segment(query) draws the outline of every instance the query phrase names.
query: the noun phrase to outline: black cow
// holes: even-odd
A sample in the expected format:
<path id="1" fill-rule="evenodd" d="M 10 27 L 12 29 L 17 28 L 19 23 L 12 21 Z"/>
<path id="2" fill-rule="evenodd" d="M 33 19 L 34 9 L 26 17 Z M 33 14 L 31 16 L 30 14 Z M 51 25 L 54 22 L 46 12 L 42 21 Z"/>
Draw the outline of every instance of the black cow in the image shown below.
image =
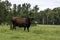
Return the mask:
<path id="1" fill-rule="evenodd" d="M 33 19 L 33 18 L 30 17 L 26 18 L 14 17 L 13 17 L 11 21 L 13 26 L 10 26 L 10 29 L 16 29 L 16 26 L 20 27 L 24 27 L 24 32 L 26 29 L 26 27 L 29 33 L 29 28 Z"/>

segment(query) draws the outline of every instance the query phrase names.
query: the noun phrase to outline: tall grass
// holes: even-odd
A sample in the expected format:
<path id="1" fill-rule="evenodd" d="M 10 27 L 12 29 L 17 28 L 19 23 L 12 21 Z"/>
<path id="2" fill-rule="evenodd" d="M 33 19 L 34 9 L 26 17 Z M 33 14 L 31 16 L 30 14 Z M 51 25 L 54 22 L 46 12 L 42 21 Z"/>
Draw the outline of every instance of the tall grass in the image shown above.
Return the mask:
<path id="1" fill-rule="evenodd" d="M 38 25 L 33 27 L 32 25 L 30 28 L 30 32 L 24 31 L 23 28 L 18 28 L 18 26 L 16 30 L 10 30 L 9 26 L 5 25 L 1 26 L 3 25 L 0 25 L 0 40 L 60 40 L 60 25 Z"/>

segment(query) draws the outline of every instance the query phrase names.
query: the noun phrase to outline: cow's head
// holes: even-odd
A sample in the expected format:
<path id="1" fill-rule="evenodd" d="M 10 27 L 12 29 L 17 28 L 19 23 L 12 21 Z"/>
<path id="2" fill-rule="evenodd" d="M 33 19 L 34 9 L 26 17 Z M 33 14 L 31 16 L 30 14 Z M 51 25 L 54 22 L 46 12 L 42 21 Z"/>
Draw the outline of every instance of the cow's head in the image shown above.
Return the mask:
<path id="1" fill-rule="evenodd" d="M 35 20 L 34 19 L 33 17 L 29 17 L 27 18 L 30 23 L 33 21 L 31 20 Z"/>
<path id="2" fill-rule="evenodd" d="M 32 17 L 30 17 L 31 22 L 33 20 L 35 19 Z"/>

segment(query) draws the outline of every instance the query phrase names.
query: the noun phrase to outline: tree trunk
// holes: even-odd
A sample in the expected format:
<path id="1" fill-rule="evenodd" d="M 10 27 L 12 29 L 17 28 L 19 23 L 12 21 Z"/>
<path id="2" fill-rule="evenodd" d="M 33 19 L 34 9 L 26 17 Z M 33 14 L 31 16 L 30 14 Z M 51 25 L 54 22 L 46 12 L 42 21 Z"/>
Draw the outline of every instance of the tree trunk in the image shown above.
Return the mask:
<path id="1" fill-rule="evenodd" d="M 42 23 L 44 24 L 44 17 Z"/>
<path id="2" fill-rule="evenodd" d="M 54 18 L 53 20 L 53 26 L 54 24 Z"/>
<path id="3" fill-rule="evenodd" d="M 54 22 L 53 20 L 53 24 L 54 26 Z"/>
<path id="4" fill-rule="evenodd" d="M 47 17 L 47 25 L 48 23 L 48 15 Z"/>

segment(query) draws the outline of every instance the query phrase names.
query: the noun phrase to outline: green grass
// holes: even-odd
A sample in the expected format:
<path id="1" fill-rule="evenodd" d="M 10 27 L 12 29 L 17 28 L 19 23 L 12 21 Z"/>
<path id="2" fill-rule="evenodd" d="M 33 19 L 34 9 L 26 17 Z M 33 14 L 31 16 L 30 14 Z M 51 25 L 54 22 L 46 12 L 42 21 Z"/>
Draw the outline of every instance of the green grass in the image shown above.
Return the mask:
<path id="1" fill-rule="evenodd" d="M 0 26 L 0 40 L 60 40 L 60 25 L 43 25 L 31 26 L 30 28 L 30 32 L 24 31 L 23 28 L 18 28 L 15 30 L 11 30 L 10 31 L 9 26 L 5 25 L 4 26 Z"/>

